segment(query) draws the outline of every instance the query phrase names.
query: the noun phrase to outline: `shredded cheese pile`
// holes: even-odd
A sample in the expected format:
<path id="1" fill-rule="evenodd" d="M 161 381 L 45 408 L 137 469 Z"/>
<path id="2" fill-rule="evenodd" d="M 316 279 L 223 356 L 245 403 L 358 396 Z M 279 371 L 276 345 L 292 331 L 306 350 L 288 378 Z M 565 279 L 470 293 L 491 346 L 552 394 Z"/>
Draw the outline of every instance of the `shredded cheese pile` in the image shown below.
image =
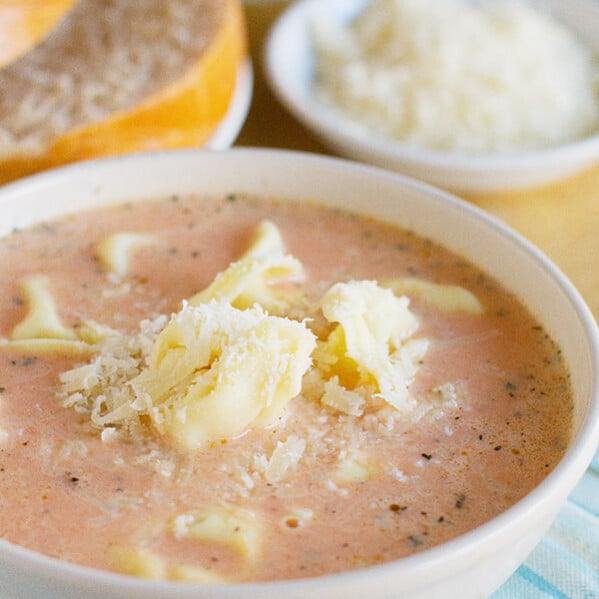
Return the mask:
<path id="1" fill-rule="evenodd" d="M 479 3 L 468 0 L 373 0 L 353 22 L 347 25 L 321 19 L 315 22 L 313 36 L 316 59 L 315 92 L 318 98 L 340 110 L 365 129 L 426 149 L 480 153 L 549 147 L 580 138 L 599 130 L 599 58 L 558 21 L 522 0 L 495 0 Z"/>

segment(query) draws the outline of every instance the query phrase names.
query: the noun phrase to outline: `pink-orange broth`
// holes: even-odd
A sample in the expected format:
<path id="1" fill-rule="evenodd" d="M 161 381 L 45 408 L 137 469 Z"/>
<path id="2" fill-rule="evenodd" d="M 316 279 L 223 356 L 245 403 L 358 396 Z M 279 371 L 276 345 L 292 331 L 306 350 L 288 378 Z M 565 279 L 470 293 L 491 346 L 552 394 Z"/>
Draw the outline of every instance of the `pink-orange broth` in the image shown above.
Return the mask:
<path id="1" fill-rule="evenodd" d="M 189 453 L 178 453 L 157 435 L 104 444 L 88 418 L 62 406 L 56 396 L 59 373 L 83 361 L 80 357 L 23 353 L 0 347 L 0 423 L 10 434 L 0 451 L 0 534 L 4 539 L 48 555 L 101 569 L 110 569 L 108 554 L 112 545 L 141 545 L 172 561 L 201 566 L 233 580 L 267 580 L 314 576 L 380 563 L 424 550 L 477 527 L 518 501 L 547 475 L 563 455 L 570 433 L 572 402 L 567 370 L 559 349 L 516 298 L 466 260 L 413 233 L 340 210 L 240 196 L 223 198 L 179 197 L 133 203 L 79 215 L 17 231 L 0 241 L 0 336 L 5 336 L 27 313 L 17 280 L 34 272 L 48 275 L 65 326 L 77 326 L 88 318 L 124 331 L 136 332 L 140 320 L 180 310 L 181 301 L 206 286 L 245 250 L 258 222 L 269 218 L 279 227 L 288 252 L 300 259 L 308 273 L 304 291 L 314 303 L 333 282 L 408 276 L 463 286 L 477 295 L 486 310 L 482 316 L 444 312 L 415 296 L 409 304 L 422 323 L 417 334 L 433 340 L 410 391 L 415 394 L 450 380 L 466 390 L 457 407 L 414 421 L 394 415 L 392 408 L 371 408 L 361 417 L 345 415 L 300 395 L 290 402 L 283 418 L 272 426 Z M 241 506 L 257 513 L 264 526 L 261 556 L 249 569 L 241 567 L 237 553 L 223 546 L 180 540 L 159 528 L 165 520 L 186 510 L 212 505 Z M 94 245 L 107 234 L 121 230 L 152 232 L 162 243 L 137 250 L 126 288 L 118 292 L 94 254 Z M 278 442 L 293 434 L 308 441 L 303 457 L 281 482 L 274 485 L 252 471 L 252 455 L 270 455 Z M 331 477 L 341 450 L 357 450 L 377 464 L 377 475 L 364 482 L 332 484 Z M 297 510 L 312 510 L 309 520 L 293 517 Z"/>

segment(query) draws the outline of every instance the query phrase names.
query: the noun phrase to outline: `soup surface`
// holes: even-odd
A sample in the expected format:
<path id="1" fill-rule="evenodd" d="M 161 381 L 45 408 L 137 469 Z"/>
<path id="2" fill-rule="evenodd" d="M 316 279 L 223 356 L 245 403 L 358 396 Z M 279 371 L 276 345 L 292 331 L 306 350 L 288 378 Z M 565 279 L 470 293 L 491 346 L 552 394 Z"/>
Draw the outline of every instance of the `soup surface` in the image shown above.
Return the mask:
<path id="1" fill-rule="evenodd" d="M 0 535 L 9 541 L 67 561 L 149 577 L 193 581 L 268 580 L 312 576 L 376 564 L 418 552 L 467 532 L 514 504 L 540 482 L 559 461 L 569 440 L 572 404 L 567 369 L 554 342 L 514 297 L 472 264 L 413 233 L 363 217 L 311 205 L 231 195 L 225 198 L 175 197 L 123 205 L 39 225 L 0 239 L 0 378 Z M 311 366 L 304 370 L 301 389 L 267 422 L 250 424 L 233 433 L 180 443 L 151 410 L 131 421 L 110 412 L 103 398 L 123 387 L 141 370 L 167 315 L 181 311 L 182 301 L 205 289 L 251 247 L 259 226 L 266 221 L 279 231 L 286 253 L 301 263 L 303 277 L 270 285 L 287 299 L 269 311 L 290 319 L 314 337 Z M 380 369 L 394 373 L 401 353 L 405 388 L 387 393 L 375 367 L 350 354 L 351 332 L 347 320 L 338 356 L 329 353 L 339 319 L 323 317 L 323 299 L 337 282 L 353 297 L 359 290 L 407 297 L 401 307 L 416 322 L 402 340 L 386 338 L 371 347 L 399 349 L 392 359 L 383 355 Z M 91 397 L 91 383 L 75 384 L 67 374 L 111 358 L 103 331 L 111 330 L 137 362 L 130 376 L 116 363 L 113 378 Z M 102 241 L 124 232 L 135 235 L 118 250 L 128 258 L 121 272 L 102 257 Z M 23 325 L 34 316 L 36 302 L 54 314 L 54 331 L 23 332 Z M 384 309 L 368 304 L 354 330 L 373 333 L 372 319 Z M 96 322 L 89 349 L 81 350 L 82 330 Z M 140 321 L 150 348 L 140 350 Z M 43 281 L 42 292 L 31 292 L 31 281 Z M 357 318 L 358 306 L 350 302 L 349 319 Z M 44 338 L 64 338 L 66 343 L 44 344 Z M 458 286 L 458 302 L 447 300 Z"/>

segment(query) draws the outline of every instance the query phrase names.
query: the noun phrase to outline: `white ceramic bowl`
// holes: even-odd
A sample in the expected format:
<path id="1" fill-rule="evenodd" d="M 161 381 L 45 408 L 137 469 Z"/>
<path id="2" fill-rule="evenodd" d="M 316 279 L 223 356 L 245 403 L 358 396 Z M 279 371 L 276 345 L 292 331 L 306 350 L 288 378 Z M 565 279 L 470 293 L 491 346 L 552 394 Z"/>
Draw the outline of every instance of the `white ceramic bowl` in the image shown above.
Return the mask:
<path id="1" fill-rule="evenodd" d="M 599 133 L 569 144 L 544 150 L 497 154 L 475 155 L 417 149 L 401 142 L 366 133 L 337 111 L 316 100 L 312 92 L 314 54 L 311 39 L 310 28 L 315 19 L 347 21 L 359 13 L 367 0 L 297 0 L 281 15 L 270 31 L 265 50 L 265 71 L 272 90 L 289 112 L 320 138 L 326 145 L 339 154 L 403 173 L 453 191 L 468 192 L 487 192 L 515 188 L 529 187 L 552 182 L 582 170 L 599 160 Z M 537 4 L 550 10 L 599 54 L 599 2 L 595 0 L 539 0 Z"/>
<path id="2" fill-rule="evenodd" d="M 564 458 L 543 482 L 515 506 L 474 531 L 415 556 L 371 568 L 304 580 L 241 585 L 197 586 L 141 580 L 64 563 L 0 541 L 0 597 L 17 599 L 110 599 L 265 599 L 269 598 L 306 599 L 474 598 L 484 598 L 506 580 L 536 545 L 592 459 L 599 436 L 599 333 L 594 319 L 574 288 L 544 255 L 504 225 L 473 206 L 426 185 L 383 170 L 338 159 L 282 151 L 240 149 L 222 152 L 188 151 L 122 157 L 73 165 L 26 179 L 0 189 L 0 236 L 13 229 L 87 208 L 176 193 L 226 194 L 240 191 L 297 200 L 309 200 L 353 210 L 408 227 L 470 258 L 512 290 L 528 305 L 561 346 L 571 371 L 575 400 L 573 439 Z"/>

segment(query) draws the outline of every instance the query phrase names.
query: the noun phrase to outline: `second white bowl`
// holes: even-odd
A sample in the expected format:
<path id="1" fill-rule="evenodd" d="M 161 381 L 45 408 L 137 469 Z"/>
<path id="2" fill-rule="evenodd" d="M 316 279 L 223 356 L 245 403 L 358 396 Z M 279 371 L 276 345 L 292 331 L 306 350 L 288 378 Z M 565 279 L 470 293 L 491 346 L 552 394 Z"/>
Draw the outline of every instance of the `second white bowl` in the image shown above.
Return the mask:
<path id="1" fill-rule="evenodd" d="M 419 149 L 401 142 L 365 133 L 362 128 L 357 128 L 348 117 L 318 101 L 314 96 L 312 88 L 314 57 L 311 31 L 313 22 L 318 19 L 346 22 L 358 14 L 365 4 L 365 0 L 300 0 L 291 5 L 279 18 L 270 32 L 265 53 L 265 68 L 268 80 L 275 94 L 289 112 L 314 133 L 327 145 L 339 154 L 400 172 L 448 189 L 463 192 L 486 192 L 535 186 L 552 182 L 585 169 L 599 160 L 599 131 L 589 137 L 557 147 L 534 151 L 513 152 L 501 154 L 469 154 Z M 573 31 L 595 52 L 599 53 L 599 4 L 593 0 L 544 0 L 538 5 L 550 11 Z"/>

